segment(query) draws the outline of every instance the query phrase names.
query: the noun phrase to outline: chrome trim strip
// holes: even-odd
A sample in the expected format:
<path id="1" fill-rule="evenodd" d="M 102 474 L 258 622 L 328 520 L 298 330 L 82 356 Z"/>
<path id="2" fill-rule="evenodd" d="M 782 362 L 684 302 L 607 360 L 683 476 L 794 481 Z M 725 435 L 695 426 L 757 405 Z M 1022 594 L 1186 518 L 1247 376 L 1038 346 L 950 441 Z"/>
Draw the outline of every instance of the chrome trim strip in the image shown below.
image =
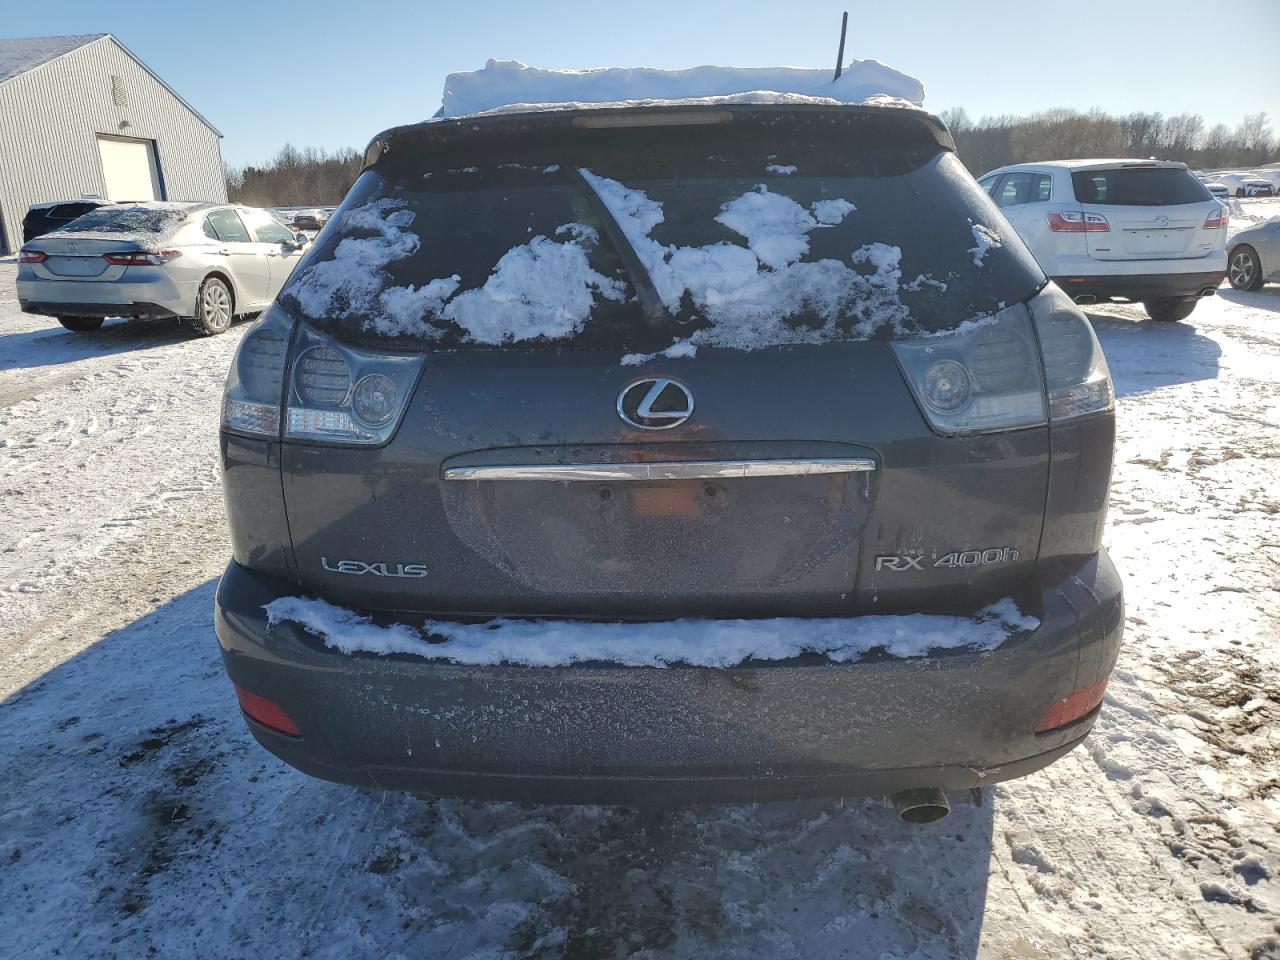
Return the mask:
<path id="1" fill-rule="evenodd" d="M 867 472 L 876 470 L 875 460 L 867 458 L 806 458 L 798 459 L 650 462 L 604 463 L 486 465 L 449 467 L 443 473 L 444 480 L 499 480 L 616 481 L 692 480 L 761 477 L 805 476 Z"/>

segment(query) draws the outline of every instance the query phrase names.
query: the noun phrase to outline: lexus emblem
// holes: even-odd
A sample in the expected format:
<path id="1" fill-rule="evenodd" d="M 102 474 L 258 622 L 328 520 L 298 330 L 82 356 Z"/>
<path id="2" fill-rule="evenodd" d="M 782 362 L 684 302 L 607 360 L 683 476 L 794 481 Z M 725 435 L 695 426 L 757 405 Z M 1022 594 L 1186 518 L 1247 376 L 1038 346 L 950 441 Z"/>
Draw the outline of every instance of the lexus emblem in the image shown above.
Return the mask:
<path id="1" fill-rule="evenodd" d="M 691 391 L 683 383 L 667 378 L 649 378 L 635 381 L 622 390 L 618 397 L 616 408 L 621 419 L 630 426 L 648 430 L 660 430 L 673 428 L 690 419 L 694 409 L 694 400 Z"/>

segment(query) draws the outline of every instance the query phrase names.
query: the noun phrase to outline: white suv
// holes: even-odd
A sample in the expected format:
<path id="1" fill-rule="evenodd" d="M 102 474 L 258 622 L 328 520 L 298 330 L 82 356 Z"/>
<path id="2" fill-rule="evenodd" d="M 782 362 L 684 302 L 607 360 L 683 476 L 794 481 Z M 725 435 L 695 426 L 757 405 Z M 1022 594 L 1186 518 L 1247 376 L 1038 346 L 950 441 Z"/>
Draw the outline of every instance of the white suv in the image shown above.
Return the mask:
<path id="1" fill-rule="evenodd" d="M 1031 250 L 1046 273 L 1080 304 L 1112 300 L 1141 301 L 1152 319 L 1174 321 L 1188 317 L 1200 297 L 1212 295 L 1225 275 L 1228 211 L 1181 162 L 1129 160 L 1074 160 L 1016 164 L 992 171 L 978 180 Z"/>

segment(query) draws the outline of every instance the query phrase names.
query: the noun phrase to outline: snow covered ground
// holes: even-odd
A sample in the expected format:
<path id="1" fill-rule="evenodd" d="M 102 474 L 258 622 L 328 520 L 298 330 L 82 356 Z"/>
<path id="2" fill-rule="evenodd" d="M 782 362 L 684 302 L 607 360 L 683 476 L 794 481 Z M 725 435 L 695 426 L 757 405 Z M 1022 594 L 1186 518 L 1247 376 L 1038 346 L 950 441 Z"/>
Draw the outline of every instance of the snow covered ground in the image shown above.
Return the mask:
<path id="1" fill-rule="evenodd" d="M 953 815 L 933 825 L 905 827 L 878 801 L 812 802 L 665 813 L 425 801 L 319 783 L 287 769 L 251 742 L 222 671 L 210 620 L 214 584 L 227 556 L 216 457 L 216 418 L 224 373 L 244 325 L 219 338 L 197 339 L 169 325 L 110 323 L 99 334 L 77 335 L 16 310 L 11 262 L 0 269 L 0 957 L 561 957 L 634 956 L 968 958 L 1279 958 L 1280 673 L 1280 286 L 1249 295 L 1226 289 L 1182 324 L 1154 324 L 1125 306 L 1092 313 L 1118 385 L 1120 433 L 1108 543 L 1127 584 L 1128 634 L 1100 721 L 1087 746 L 1033 777 L 953 799 Z"/>

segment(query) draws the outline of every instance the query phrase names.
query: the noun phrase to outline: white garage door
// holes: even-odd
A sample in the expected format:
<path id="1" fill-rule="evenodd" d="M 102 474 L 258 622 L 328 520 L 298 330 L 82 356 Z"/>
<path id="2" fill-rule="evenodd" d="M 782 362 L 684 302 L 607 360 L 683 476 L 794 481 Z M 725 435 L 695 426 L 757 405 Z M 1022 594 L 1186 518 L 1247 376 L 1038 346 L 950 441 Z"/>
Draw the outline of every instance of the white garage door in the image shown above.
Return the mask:
<path id="1" fill-rule="evenodd" d="M 98 135 L 98 144 L 108 199 L 115 201 L 128 200 L 141 201 L 162 199 L 153 141 L 110 137 Z"/>

